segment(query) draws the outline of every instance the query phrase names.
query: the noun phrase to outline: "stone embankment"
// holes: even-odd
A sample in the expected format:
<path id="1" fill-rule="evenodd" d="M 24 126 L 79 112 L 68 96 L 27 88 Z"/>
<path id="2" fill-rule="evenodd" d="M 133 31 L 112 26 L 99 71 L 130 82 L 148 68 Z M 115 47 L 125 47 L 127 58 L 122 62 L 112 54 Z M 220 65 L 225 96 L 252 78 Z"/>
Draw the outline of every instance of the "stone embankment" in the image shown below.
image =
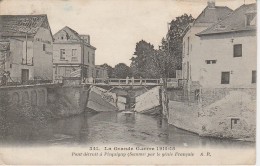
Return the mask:
<path id="1" fill-rule="evenodd" d="M 256 127 L 256 88 L 235 88 L 231 89 L 221 88 L 217 89 L 202 89 L 199 97 L 197 101 L 193 100 L 182 100 L 184 101 L 177 100 L 169 102 L 169 117 L 168 122 L 179 128 L 187 130 L 198 134 L 201 136 L 205 136 L 223 138 L 229 138 L 241 140 L 251 141 L 255 141 Z M 174 91 L 170 93 L 175 93 Z"/>

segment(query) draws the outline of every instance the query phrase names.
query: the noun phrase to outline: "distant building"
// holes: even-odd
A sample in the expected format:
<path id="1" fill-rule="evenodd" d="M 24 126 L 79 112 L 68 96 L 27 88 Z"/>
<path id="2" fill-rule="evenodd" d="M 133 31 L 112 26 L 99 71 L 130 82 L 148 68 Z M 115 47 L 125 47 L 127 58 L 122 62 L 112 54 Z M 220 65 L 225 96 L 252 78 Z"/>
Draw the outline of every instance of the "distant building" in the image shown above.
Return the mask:
<path id="1" fill-rule="evenodd" d="M 96 73 L 95 74 L 95 78 L 101 78 L 105 79 L 108 78 L 108 74 L 107 69 L 99 65 L 96 65 L 95 68 Z"/>
<path id="2" fill-rule="evenodd" d="M 186 28 L 184 37 L 183 38 L 183 50 L 182 71 L 182 75 L 183 79 L 195 81 L 199 81 L 201 71 L 200 66 L 205 63 L 204 58 L 201 54 L 204 50 L 202 50 L 200 37 L 196 36 L 196 34 L 206 29 L 216 23 L 222 20 L 233 11 L 229 8 L 225 6 L 216 6 L 214 0 L 208 0 L 208 5 L 194 21 L 193 23 L 192 23 Z"/>
<path id="3" fill-rule="evenodd" d="M 20 81 L 25 82 L 29 80 L 35 79 L 46 80 L 46 79 L 50 80 L 53 78 L 52 73 L 52 48 L 53 38 L 50 27 L 48 22 L 47 15 L 0 15 L 0 75 L 5 72 L 9 72 L 10 76 L 13 81 Z"/>
<path id="4" fill-rule="evenodd" d="M 63 77 L 76 77 L 82 79 L 90 78 L 95 76 L 95 50 L 97 49 L 90 44 L 90 35 L 81 35 L 72 29 L 66 26 L 60 30 L 54 35 L 53 58 L 53 71 L 54 79 L 59 79 Z"/>
<path id="5" fill-rule="evenodd" d="M 257 12 L 257 4 L 246 4 L 248 5 L 243 5 L 235 10 L 235 11 L 222 20 L 203 31 L 197 34 L 200 38 L 200 52 L 197 56 L 203 63 L 199 66 L 195 66 L 201 70 L 200 77 L 200 84 L 205 87 L 248 87 L 255 86 L 256 80 L 256 75 L 257 45 L 256 28 Z"/>

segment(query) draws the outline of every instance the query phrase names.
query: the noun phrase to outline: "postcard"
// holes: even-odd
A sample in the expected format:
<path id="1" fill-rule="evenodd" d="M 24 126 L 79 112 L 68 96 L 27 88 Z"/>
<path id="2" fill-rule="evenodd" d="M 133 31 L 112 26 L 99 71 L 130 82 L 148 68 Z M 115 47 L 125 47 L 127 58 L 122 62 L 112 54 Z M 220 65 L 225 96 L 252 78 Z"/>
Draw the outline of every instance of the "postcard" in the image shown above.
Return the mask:
<path id="1" fill-rule="evenodd" d="M 0 0 L 0 7 L 0 163 L 6 165 L 76 165 L 80 164 L 101 165 L 253 165 L 256 161 L 256 114 L 257 54 L 257 4 L 255 0 L 181 0 L 53 0 Z"/>

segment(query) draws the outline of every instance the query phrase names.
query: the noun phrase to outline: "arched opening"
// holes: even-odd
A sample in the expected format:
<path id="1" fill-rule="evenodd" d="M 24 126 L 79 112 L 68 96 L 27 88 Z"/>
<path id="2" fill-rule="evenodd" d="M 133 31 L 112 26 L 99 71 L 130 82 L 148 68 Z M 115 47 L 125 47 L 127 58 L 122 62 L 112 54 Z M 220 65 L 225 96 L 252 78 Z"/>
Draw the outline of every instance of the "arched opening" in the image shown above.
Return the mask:
<path id="1" fill-rule="evenodd" d="M 31 102 L 32 106 L 37 106 L 37 94 L 36 90 L 32 90 L 31 93 Z"/>
<path id="2" fill-rule="evenodd" d="M 24 91 L 22 94 L 22 104 L 28 103 L 29 101 L 29 95 L 28 91 Z"/>
<path id="3" fill-rule="evenodd" d="M 17 104 L 19 103 L 19 94 L 16 92 L 15 91 L 12 95 L 12 103 Z"/>
<path id="4" fill-rule="evenodd" d="M 45 105 L 45 91 L 44 90 L 40 90 L 38 91 L 39 105 L 41 106 Z"/>

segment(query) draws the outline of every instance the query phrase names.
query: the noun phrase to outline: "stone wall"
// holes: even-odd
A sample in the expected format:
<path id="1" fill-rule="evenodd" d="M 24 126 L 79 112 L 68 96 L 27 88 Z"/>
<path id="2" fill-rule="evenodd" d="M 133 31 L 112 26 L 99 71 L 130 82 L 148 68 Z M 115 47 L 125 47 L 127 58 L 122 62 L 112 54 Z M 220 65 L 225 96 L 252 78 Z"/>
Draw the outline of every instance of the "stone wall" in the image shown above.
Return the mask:
<path id="1" fill-rule="evenodd" d="M 214 89 L 201 89 L 197 103 L 187 101 L 169 101 L 169 117 L 168 122 L 180 128 L 197 133 L 202 136 L 208 136 L 224 138 L 243 139 L 241 140 L 255 141 L 256 117 L 256 88 L 216 88 Z M 178 90 L 175 94 L 179 94 Z M 174 91 L 170 93 L 175 93 Z"/>
<path id="2" fill-rule="evenodd" d="M 0 108 L 2 105 L 7 108 L 7 106 L 10 113 L 15 110 L 19 112 L 19 108 L 22 111 L 26 111 L 23 113 L 27 114 L 26 109 L 29 111 L 29 108 L 32 112 L 36 110 L 43 112 L 49 112 L 51 118 L 67 116 L 82 113 L 86 107 L 86 103 L 88 98 L 88 92 L 89 87 L 88 85 L 82 86 L 64 87 L 57 85 L 45 85 L 47 86 L 42 85 L 36 86 L 38 85 L 28 85 L 30 86 L 12 87 L 6 87 L 0 88 L 0 98 L 3 99 Z"/>
<path id="3" fill-rule="evenodd" d="M 198 104 L 194 103 L 183 102 L 173 101 L 169 101 L 169 116 L 168 123 L 173 125 L 179 128 L 192 132 L 199 133 L 199 129 L 200 129 L 198 121 L 198 112 L 200 108 Z"/>
<path id="4" fill-rule="evenodd" d="M 88 100 L 89 86 L 77 86 L 71 87 L 67 86 L 69 87 L 54 88 L 56 89 L 49 88 L 48 91 L 48 106 L 50 106 L 53 111 L 54 112 L 59 116 L 68 116 L 82 113 L 85 110 L 87 101 Z"/>
<path id="5" fill-rule="evenodd" d="M 5 95 L 3 94 L 8 95 L 10 105 L 18 105 L 29 104 L 33 106 L 46 106 L 47 104 L 47 88 L 43 86 L 33 86 L 27 85 L 29 86 L 17 87 L 4 87 L 0 89 L 0 95 Z M 4 96 L 0 96 L 2 97 Z"/>
<path id="6" fill-rule="evenodd" d="M 213 136 L 238 139 L 248 140 L 253 141 L 255 140 L 256 118 L 256 89 L 252 88 L 235 88 L 231 89 L 203 89 L 201 97 L 202 99 L 202 110 L 198 113 L 201 129 L 200 135 L 207 136 Z"/>

